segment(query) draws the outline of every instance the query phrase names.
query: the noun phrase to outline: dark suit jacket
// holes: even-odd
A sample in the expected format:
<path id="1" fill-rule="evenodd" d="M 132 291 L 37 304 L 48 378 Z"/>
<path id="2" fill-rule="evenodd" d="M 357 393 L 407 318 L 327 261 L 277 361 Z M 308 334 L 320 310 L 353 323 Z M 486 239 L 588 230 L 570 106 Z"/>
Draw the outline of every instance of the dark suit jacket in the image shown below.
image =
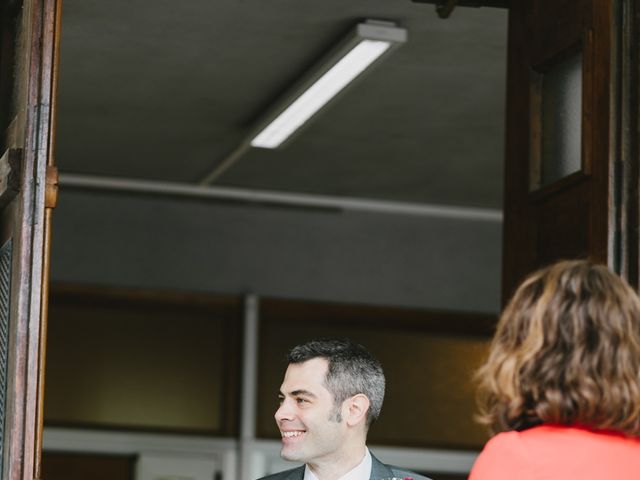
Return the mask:
<path id="1" fill-rule="evenodd" d="M 371 453 L 372 461 L 372 470 L 370 480 L 377 480 L 390 479 L 393 477 L 402 479 L 409 478 L 416 480 L 429 480 L 429 479 L 421 475 L 402 469 L 396 467 L 383 464 Z M 273 474 L 264 477 L 259 480 L 303 480 L 304 476 L 305 466 L 301 466 L 296 468 Z"/>

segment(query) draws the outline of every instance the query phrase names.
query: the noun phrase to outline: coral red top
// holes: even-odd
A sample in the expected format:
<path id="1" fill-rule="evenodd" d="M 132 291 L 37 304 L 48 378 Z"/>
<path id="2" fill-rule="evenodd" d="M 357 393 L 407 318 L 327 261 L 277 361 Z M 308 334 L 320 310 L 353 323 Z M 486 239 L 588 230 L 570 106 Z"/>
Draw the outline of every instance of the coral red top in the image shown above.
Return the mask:
<path id="1" fill-rule="evenodd" d="M 553 425 L 542 425 L 518 432 L 514 431 L 501 433 L 493 437 L 486 445 L 473 466 L 469 480 L 553 480 L 557 479 L 598 480 L 640 480 L 640 438 L 629 438 L 620 433 L 608 431 L 595 431 L 584 428 Z"/>

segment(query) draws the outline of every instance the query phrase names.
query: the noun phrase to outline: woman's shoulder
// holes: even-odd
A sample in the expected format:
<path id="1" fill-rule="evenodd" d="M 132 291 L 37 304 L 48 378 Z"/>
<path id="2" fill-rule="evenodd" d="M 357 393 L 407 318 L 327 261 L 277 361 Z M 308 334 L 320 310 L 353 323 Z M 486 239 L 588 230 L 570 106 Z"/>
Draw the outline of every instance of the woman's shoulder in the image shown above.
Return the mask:
<path id="1" fill-rule="evenodd" d="M 523 443 L 520 432 L 512 431 L 497 434 L 489 440 L 476 460 L 471 472 L 469 480 L 483 480 L 487 479 L 502 480 L 527 479 L 528 470 L 527 466 L 528 460 L 528 455 Z"/>
<path id="2" fill-rule="evenodd" d="M 582 468 L 592 469 L 595 459 L 601 468 L 610 470 L 618 465 L 627 468 L 630 464 L 640 468 L 640 439 L 628 437 L 617 432 L 598 431 L 586 428 L 549 425 L 541 425 L 521 431 L 504 432 L 496 435 L 488 441 L 473 467 L 470 480 L 501 479 L 528 479 L 549 469 L 556 470 L 565 468 L 571 471 Z"/>
<path id="3" fill-rule="evenodd" d="M 545 424 L 517 433 L 521 442 L 525 443 L 528 448 L 533 448 L 538 444 L 550 447 L 560 444 L 574 444 L 583 448 L 592 445 L 597 448 L 603 445 L 618 446 L 622 448 L 640 449 L 640 437 L 630 437 L 619 431 L 594 429 L 589 427 L 581 426 L 570 426 Z"/>
<path id="4" fill-rule="evenodd" d="M 557 447 L 569 448 L 573 445 L 580 449 L 587 448 L 591 445 L 595 448 L 600 448 L 605 445 L 612 446 L 618 446 L 622 448 L 640 449 L 640 438 L 627 436 L 621 432 L 602 430 L 597 430 L 586 427 L 545 424 L 519 431 L 509 431 L 498 434 L 489 440 L 485 448 L 489 450 L 500 450 L 507 449 L 517 451 L 535 452 L 543 448 L 547 454 L 552 454 Z"/>
<path id="5" fill-rule="evenodd" d="M 522 447 L 523 438 L 522 437 L 523 432 L 517 431 L 505 431 L 507 432 L 502 432 L 495 435 L 488 441 L 483 449 L 483 453 L 486 452 L 500 451 L 504 449 L 513 450 L 516 454 Z"/>

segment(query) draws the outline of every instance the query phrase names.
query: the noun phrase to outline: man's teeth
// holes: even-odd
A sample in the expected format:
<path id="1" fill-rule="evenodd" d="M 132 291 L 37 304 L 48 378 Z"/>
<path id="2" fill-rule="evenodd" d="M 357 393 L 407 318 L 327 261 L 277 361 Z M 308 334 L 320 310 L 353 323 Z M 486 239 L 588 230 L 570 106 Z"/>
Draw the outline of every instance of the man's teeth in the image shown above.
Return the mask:
<path id="1" fill-rule="evenodd" d="M 285 432 L 281 432 L 283 437 L 287 438 L 300 436 L 300 435 L 304 433 L 303 431 L 289 431 Z"/>

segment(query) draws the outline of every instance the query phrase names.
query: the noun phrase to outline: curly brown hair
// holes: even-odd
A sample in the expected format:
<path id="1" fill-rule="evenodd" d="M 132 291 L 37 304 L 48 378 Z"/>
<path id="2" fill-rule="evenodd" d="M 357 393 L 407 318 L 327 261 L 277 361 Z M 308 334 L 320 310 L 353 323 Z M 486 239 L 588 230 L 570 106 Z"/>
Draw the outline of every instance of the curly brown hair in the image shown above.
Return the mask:
<path id="1" fill-rule="evenodd" d="M 521 284 L 501 316 L 491 345 L 488 359 L 475 375 L 479 383 L 478 397 L 480 409 L 479 421 L 489 426 L 493 432 L 524 429 L 542 423 L 586 426 L 596 429 L 614 429 L 632 436 L 640 436 L 640 300 L 628 284 L 604 266 L 578 260 L 560 262 L 533 273 Z"/>

